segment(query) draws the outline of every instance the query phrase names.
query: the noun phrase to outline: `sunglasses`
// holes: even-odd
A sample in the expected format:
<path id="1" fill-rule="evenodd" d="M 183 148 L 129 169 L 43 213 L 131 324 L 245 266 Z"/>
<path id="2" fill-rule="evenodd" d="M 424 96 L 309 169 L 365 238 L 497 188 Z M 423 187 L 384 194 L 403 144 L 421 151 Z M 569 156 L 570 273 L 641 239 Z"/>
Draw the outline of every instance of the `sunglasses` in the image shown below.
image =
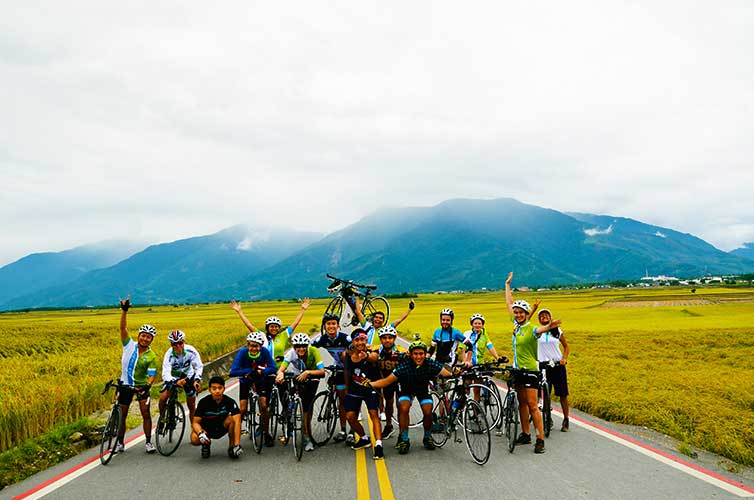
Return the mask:
<path id="1" fill-rule="evenodd" d="M 181 341 L 177 342 L 171 343 L 172 346 L 183 345 L 186 343 L 184 341 Z"/>

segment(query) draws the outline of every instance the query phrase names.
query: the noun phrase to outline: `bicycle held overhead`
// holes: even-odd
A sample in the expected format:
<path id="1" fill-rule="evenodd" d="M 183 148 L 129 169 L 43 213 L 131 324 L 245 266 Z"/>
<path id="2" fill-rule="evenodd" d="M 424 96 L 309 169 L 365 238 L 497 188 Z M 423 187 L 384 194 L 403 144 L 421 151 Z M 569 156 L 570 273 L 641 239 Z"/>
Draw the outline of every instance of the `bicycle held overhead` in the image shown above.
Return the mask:
<path id="1" fill-rule="evenodd" d="M 326 276 L 333 282 L 327 287 L 328 292 L 335 295 L 326 308 L 325 314 L 335 314 L 341 319 L 340 326 L 347 329 L 356 326 L 359 321 L 356 311 L 358 309 L 362 316 L 370 321 L 376 312 L 382 312 L 385 316 L 384 323 L 388 323 L 390 312 L 390 307 L 388 302 L 384 297 L 371 295 L 373 291 L 377 289 L 377 285 L 360 284 L 350 280 L 346 280 L 327 274 Z"/>

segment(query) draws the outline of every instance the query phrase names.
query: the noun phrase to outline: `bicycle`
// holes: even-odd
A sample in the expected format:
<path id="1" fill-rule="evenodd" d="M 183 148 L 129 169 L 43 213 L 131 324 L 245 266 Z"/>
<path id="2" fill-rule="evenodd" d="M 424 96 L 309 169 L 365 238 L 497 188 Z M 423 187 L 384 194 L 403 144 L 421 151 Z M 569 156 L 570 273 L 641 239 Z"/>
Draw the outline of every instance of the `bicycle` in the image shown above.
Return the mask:
<path id="1" fill-rule="evenodd" d="M 482 405 L 489 423 L 492 428 L 498 428 L 502 421 L 502 398 L 496 383 L 492 378 L 495 370 L 499 365 L 498 361 L 489 363 L 476 365 L 467 373 L 472 374 L 477 378 L 471 380 L 479 380 L 479 382 L 472 382 L 469 386 L 470 389 L 475 389 L 479 391 L 479 398 L 478 402 Z"/>
<path id="2" fill-rule="evenodd" d="M 542 379 L 539 385 L 540 401 L 541 401 L 540 408 L 542 415 L 544 431 L 545 437 L 549 437 L 553 426 L 552 416 L 551 393 L 551 385 L 547 378 L 547 367 L 551 368 L 555 366 L 556 362 L 552 360 L 539 363 L 542 376 Z"/>
<path id="3" fill-rule="evenodd" d="M 515 387 L 515 381 L 518 370 L 511 366 L 507 366 L 496 370 L 503 374 L 507 385 L 507 391 L 503 403 L 503 420 L 504 434 L 506 438 L 509 452 L 512 453 L 516 445 L 517 434 L 520 421 L 518 396 Z"/>
<path id="4" fill-rule="evenodd" d="M 295 380 L 298 375 L 288 372 L 284 373 L 284 379 L 287 389 L 285 393 L 287 395 L 282 402 L 283 410 L 280 421 L 281 423 L 283 436 L 290 437 L 293 443 L 292 449 L 297 460 L 300 461 L 303 453 L 304 445 L 304 415 L 303 404 L 300 394 L 300 386 Z"/>
<path id="5" fill-rule="evenodd" d="M 343 313 L 346 303 L 353 313 L 349 323 L 345 324 L 341 323 L 342 326 L 356 326 L 358 323 L 358 318 L 355 313 L 356 307 L 355 296 L 360 298 L 361 306 L 360 310 L 364 317 L 370 320 L 377 311 L 382 312 L 385 316 L 385 324 L 389 324 L 390 307 L 388 302 L 383 296 L 372 296 L 371 292 L 377 288 L 375 285 L 369 285 L 359 284 L 349 280 L 344 280 L 328 274 L 326 276 L 333 281 L 327 288 L 328 292 L 335 295 L 329 303 L 324 314 L 337 314 L 343 322 Z M 322 325 L 321 331 L 324 335 L 324 325 Z M 364 289 L 364 292 L 359 292 L 359 288 Z"/>
<path id="6" fill-rule="evenodd" d="M 118 399 L 121 389 L 129 386 L 123 385 L 120 381 L 110 380 L 105 385 L 102 395 L 106 394 L 110 388 L 115 388 L 115 393 L 112 408 L 101 434 L 100 449 L 99 457 L 102 465 L 107 465 L 112 458 L 117 453 L 115 449 L 118 443 L 118 433 L 121 421 L 121 411 Z"/>
<path id="7" fill-rule="evenodd" d="M 469 396 L 470 386 L 463 383 L 463 378 L 475 377 L 472 371 L 448 379 L 445 383 L 445 395 L 441 396 L 435 391 L 432 395 L 433 400 L 437 400 L 437 406 L 433 405 L 433 421 L 432 433 L 433 439 L 438 447 L 443 447 L 452 433 L 456 442 L 461 442 L 457 435 L 458 427 L 462 427 L 465 441 L 468 450 L 475 463 L 483 465 L 488 461 L 491 450 L 491 444 L 490 427 L 481 404 Z M 453 394 L 449 400 L 446 395 L 449 392 Z"/>
<path id="8" fill-rule="evenodd" d="M 186 424 L 185 411 L 183 406 L 178 400 L 178 392 L 179 386 L 174 382 L 169 382 L 166 389 L 169 393 L 168 399 L 162 411 L 160 412 L 157 429 L 155 434 L 157 451 L 164 456 L 169 456 L 177 450 L 180 444 L 185 431 Z"/>
<path id="9" fill-rule="evenodd" d="M 261 405 L 258 394 L 254 391 L 253 384 L 250 384 L 249 389 L 247 411 L 243 417 L 242 424 L 248 433 L 254 449 L 257 454 L 261 453 L 264 438 L 261 419 L 262 412 Z"/>
<path id="10" fill-rule="evenodd" d="M 275 383 L 275 375 L 273 374 L 268 376 L 272 381 L 272 386 L 268 400 L 269 422 L 268 426 L 269 430 L 268 431 L 273 440 L 276 438 L 278 425 L 285 426 L 281 419 L 283 414 L 282 399 L 278 384 Z M 282 436 L 285 436 L 284 429 Z M 281 362 L 276 360 L 277 363 Z"/>
<path id="11" fill-rule="evenodd" d="M 334 382 L 334 375 L 337 371 L 341 371 L 344 369 L 333 365 L 324 368 L 331 373 L 327 380 L 327 389 L 318 392 L 313 401 L 312 419 L 311 426 L 311 435 L 313 443 L 319 447 L 324 446 L 332 437 L 335 430 L 336 424 L 339 420 L 339 401 Z"/>

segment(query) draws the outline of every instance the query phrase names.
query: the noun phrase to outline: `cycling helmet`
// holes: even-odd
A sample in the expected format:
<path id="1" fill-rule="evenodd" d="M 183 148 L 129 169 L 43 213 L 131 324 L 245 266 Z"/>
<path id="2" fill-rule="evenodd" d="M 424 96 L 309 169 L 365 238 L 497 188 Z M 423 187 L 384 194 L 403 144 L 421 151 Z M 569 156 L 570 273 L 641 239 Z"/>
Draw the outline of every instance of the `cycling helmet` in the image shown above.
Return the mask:
<path id="1" fill-rule="evenodd" d="M 444 316 L 442 315 L 446 315 L 450 316 L 451 320 L 455 319 L 454 318 L 454 314 L 453 310 L 449 308 L 444 308 L 440 313 L 440 317 Z"/>
<path id="2" fill-rule="evenodd" d="M 324 323 L 331 320 L 335 320 L 339 322 L 340 322 L 340 317 L 339 315 L 335 313 L 329 312 L 330 313 L 326 313 L 323 315 L 322 322 Z"/>
<path id="3" fill-rule="evenodd" d="M 311 342 L 310 338 L 307 334 L 303 333 L 296 333 L 290 338 L 291 343 L 295 348 L 295 346 L 304 345 L 309 346 Z"/>
<path id="4" fill-rule="evenodd" d="M 265 327 L 266 327 L 272 324 L 276 324 L 279 326 L 283 325 L 282 324 L 281 320 L 276 316 L 271 316 L 266 319 L 265 323 Z"/>
<path id="5" fill-rule="evenodd" d="M 410 352 L 416 349 L 422 349 L 427 352 L 427 345 L 423 340 L 419 339 L 415 339 L 409 346 L 408 350 Z"/>
<path id="6" fill-rule="evenodd" d="M 147 333 L 151 335 L 153 337 L 155 337 L 157 332 L 154 326 L 147 324 L 145 324 L 140 327 L 138 332 L 139 334 L 143 333 Z"/>
<path id="7" fill-rule="evenodd" d="M 380 328 L 378 332 L 378 336 L 381 337 L 390 335 L 391 336 L 397 336 L 397 332 L 395 328 L 391 326 L 386 326 L 381 328 Z"/>
<path id="8" fill-rule="evenodd" d="M 246 339 L 247 343 L 251 342 L 258 343 L 261 347 L 265 342 L 265 335 L 260 332 L 256 331 L 256 332 L 249 333 Z"/>
<path id="9" fill-rule="evenodd" d="M 184 341 L 185 339 L 185 333 L 179 330 L 174 330 L 169 333 L 168 338 L 169 342 L 172 344 Z"/>
<path id="10" fill-rule="evenodd" d="M 478 319 L 482 321 L 482 324 L 486 323 L 485 322 L 485 318 L 482 314 L 476 313 L 472 315 L 469 320 L 470 324 L 473 324 L 474 320 Z"/>
<path id="11" fill-rule="evenodd" d="M 523 300 L 516 300 L 512 305 L 513 308 L 519 308 L 523 310 L 527 313 L 531 313 L 531 307 L 527 301 Z"/>

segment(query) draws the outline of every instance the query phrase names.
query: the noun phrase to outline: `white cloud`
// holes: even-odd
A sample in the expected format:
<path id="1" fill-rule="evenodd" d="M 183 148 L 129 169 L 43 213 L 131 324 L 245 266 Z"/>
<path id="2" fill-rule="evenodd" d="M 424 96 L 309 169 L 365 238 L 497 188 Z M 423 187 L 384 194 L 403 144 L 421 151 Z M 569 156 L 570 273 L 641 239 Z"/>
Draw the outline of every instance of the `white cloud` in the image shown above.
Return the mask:
<path id="1" fill-rule="evenodd" d="M 654 235 L 661 238 L 667 238 L 667 235 L 666 235 L 658 230 Z"/>
<path id="2" fill-rule="evenodd" d="M 586 229 L 583 231 L 587 236 L 608 235 L 612 233 L 613 229 L 613 225 L 611 223 L 606 229 L 602 229 L 596 228 Z"/>

